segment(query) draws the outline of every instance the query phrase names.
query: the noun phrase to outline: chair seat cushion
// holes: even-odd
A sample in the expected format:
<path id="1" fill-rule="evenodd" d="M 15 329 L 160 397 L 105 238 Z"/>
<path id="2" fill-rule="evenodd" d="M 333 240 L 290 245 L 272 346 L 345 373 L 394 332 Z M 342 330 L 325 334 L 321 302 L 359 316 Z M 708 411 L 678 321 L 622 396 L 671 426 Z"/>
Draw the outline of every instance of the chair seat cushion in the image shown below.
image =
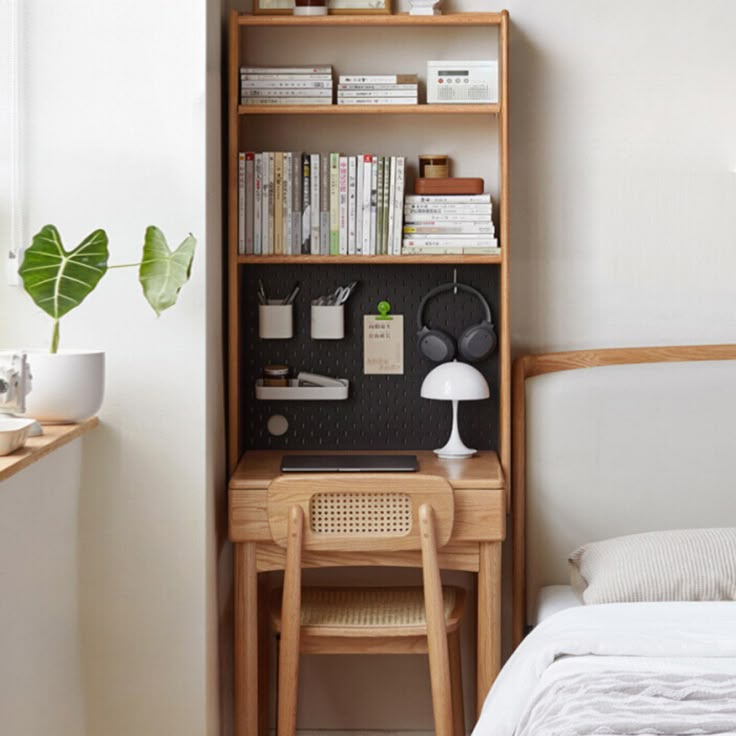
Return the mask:
<path id="1" fill-rule="evenodd" d="M 322 628 L 329 628 L 333 630 L 338 628 L 355 629 L 357 636 L 360 629 L 386 629 L 386 635 L 390 634 L 390 630 L 426 628 L 426 620 L 423 589 L 419 587 L 401 588 L 313 588 L 307 587 L 302 590 L 301 625 L 313 631 Z M 462 617 L 465 593 L 463 589 L 443 585 L 443 605 L 447 629 L 453 631 Z M 272 620 L 276 631 L 280 630 L 281 591 L 275 591 L 272 604 Z"/>

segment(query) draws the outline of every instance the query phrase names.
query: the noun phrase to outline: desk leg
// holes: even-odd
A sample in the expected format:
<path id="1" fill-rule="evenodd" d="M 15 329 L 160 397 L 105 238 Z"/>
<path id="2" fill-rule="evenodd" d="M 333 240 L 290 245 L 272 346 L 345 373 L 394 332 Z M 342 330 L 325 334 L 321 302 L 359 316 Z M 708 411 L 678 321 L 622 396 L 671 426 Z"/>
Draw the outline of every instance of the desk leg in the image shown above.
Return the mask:
<path id="1" fill-rule="evenodd" d="M 480 554 L 478 580 L 477 665 L 476 696 L 476 712 L 479 717 L 483 703 L 500 668 L 501 622 L 501 560 L 502 542 L 482 542 L 480 546 Z"/>
<path id="2" fill-rule="evenodd" d="M 235 649 L 234 657 L 235 677 L 235 690 L 234 695 L 236 736 L 258 736 L 258 593 L 256 563 L 256 547 L 254 543 L 236 543 L 235 548 Z"/>

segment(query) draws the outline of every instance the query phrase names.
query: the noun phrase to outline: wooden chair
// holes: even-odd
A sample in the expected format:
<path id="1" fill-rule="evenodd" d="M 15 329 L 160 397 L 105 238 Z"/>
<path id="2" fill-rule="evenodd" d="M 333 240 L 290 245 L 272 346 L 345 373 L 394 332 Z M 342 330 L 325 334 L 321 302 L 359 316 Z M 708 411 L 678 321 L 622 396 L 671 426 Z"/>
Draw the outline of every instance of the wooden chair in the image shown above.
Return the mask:
<path id="1" fill-rule="evenodd" d="M 296 728 L 299 653 L 350 654 L 400 653 L 409 654 L 428 652 L 436 736 L 463 736 L 464 723 L 458 630 L 464 611 L 465 591 L 441 585 L 437 550 L 448 542 L 453 528 L 453 491 L 445 479 L 435 476 L 416 476 L 391 474 L 367 475 L 323 475 L 281 476 L 270 484 L 268 494 L 268 517 L 274 542 L 287 550 L 283 592 L 272 599 L 271 626 L 280 637 L 278 685 L 277 736 L 293 736 Z M 412 588 L 301 588 L 302 564 L 326 564 L 318 557 L 327 557 L 326 566 L 340 566 L 340 552 L 365 552 L 365 565 L 401 564 L 390 553 L 402 553 L 403 564 L 411 564 L 420 549 L 424 587 Z"/>

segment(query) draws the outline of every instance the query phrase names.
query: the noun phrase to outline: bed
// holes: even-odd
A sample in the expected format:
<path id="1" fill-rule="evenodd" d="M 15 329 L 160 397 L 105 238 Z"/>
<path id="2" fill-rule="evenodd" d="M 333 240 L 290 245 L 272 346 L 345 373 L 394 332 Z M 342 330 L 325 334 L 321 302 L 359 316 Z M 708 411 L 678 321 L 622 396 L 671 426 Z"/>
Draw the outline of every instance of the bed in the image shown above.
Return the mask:
<path id="1" fill-rule="evenodd" d="M 511 507 L 514 539 L 513 632 L 516 648 L 487 697 L 473 736 L 532 736 L 590 734 L 736 734 L 736 362 L 736 345 L 598 350 L 527 356 L 514 363 L 514 427 Z"/>

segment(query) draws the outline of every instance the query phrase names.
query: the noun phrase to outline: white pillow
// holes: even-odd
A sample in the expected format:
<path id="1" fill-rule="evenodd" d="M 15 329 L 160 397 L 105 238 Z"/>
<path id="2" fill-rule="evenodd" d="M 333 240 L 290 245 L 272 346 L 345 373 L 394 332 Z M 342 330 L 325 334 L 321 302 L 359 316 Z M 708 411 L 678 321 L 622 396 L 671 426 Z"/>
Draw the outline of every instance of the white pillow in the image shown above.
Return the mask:
<path id="1" fill-rule="evenodd" d="M 599 603 L 646 601 L 697 601 L 736 600 L 736 528 L 714 528 L 653 532 L 620 537 L 584 545 L 569 556 L 572 586 L 586 604 Z"/>

